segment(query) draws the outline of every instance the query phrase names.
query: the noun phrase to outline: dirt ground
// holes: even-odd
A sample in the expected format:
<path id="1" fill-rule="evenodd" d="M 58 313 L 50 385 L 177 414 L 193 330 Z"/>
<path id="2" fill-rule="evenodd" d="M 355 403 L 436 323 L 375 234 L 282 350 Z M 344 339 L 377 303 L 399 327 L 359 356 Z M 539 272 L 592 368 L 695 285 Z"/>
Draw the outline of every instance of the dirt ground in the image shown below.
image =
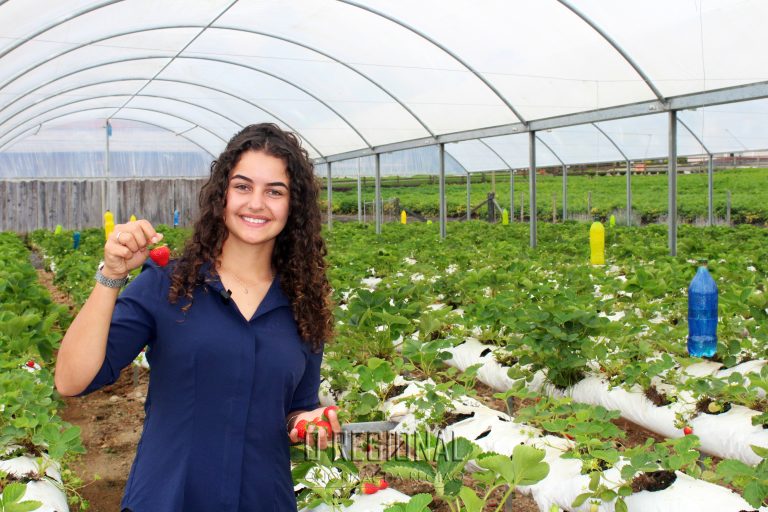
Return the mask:
<path id="1" fill-rule="evenodd" d="M 66 408 L 60 412 L 64 420 L 82 428 L 82 439 L 87 451 L 76 463 L 72 464 L 72 468 L 86 484 L 80 491 L 84 498 L 90 502 L 90 510 L 94 512 L 106 512 L 119 511 L 120 503 L 142 429 L 144 417 L 144 403 L 148 381 L 148 371 L 137 367 L 129 367 L 124 370 L 116 383 L 84 397 L 65 398 Z M 134 385 L 134 370 L 138 375 L 138 385 Z"/>

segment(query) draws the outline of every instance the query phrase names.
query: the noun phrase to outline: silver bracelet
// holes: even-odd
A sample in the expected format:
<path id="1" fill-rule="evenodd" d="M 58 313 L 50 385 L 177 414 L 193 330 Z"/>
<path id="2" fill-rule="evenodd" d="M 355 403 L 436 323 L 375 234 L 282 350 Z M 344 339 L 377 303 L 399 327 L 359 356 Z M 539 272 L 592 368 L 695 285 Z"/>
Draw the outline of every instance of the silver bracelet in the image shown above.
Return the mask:
<path id="1" fill-rule="evenodd" d="M 118 289 L 124 287 L 128 282 L 128 276 L 118 279 L 113 279 L 106 276 L 102 273 L 102 269 L 104 265 L 103 261 L 99 266 L 99 267 L 95 275 L 95 281 L 105 286 L 110 288 L 114 288 Z"/>

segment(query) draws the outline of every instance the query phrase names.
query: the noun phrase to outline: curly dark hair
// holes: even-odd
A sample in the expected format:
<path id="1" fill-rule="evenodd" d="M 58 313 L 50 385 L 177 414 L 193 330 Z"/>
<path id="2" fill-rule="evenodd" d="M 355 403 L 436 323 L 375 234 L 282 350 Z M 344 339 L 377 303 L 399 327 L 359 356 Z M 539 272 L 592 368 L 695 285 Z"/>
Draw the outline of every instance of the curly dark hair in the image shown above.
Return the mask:
<path id="1" fill-rule="evenodd" d="M 289 216 L 285 227 L 277 237 L 271 261 L 279 276 L 282 289 L 290 299 L 300 336 L 315 349 L 333 337 L 333 321 L 330 298 L 331 288 L 326 275 L 326 246 L 321 234 L 321 218 L 318 200 L 320 187 L 307 153 L 294 133 L 284 131 L 272 122 L 248 126 L 232 137 L 218 159 L 212 161 L 210 178 L 200 191 L 199 198 L 200 212 L 194 226 L 194 231 L 172 273 L 169 300 L 173 304 L 183 297 L 190 301 L 182 308 L 185 312 L 191 307 L 194 288 L 200 283 L 200 269 L 206 261 L 215 267 L 229 232 L 224 222 L 224 212 L 230 173 L 246 150 L 262 151 L 285 162 L 289 179 Z"/>

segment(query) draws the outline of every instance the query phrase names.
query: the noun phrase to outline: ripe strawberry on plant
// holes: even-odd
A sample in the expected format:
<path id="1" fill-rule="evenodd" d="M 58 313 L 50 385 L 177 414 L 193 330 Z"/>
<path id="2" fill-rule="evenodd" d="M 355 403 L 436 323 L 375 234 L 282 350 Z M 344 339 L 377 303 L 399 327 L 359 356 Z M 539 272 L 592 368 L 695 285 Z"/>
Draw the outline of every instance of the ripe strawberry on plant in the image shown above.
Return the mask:
<path id="1" fill-rule="evenodd" d="M 385 479 L 380 479 L 378 484 L 377 486 L 379 490 L 383 490 L 388 488 L 388 484 Z"/>
<path id="2" fill-rule="evenodd" d="M 685 426 L 683 430 L 684 435 L 691 435 L 693 432 L 693 428 L 689 426 Z"/>
<path id="3" fill-rule="evenodd" d="M 380 490 L 375 484 L 369 482 L 365 482 L 362 486 L 362 490 L 363 494 L 370 495 L 374 494 Z"/>
<path id="4" fill-rule="evenodd" d="M 164 245 L 159 247 L 152 249 L 149 254 L 150 258 L 157 264 L 162 267 L 166 266 L 168 264 L 170 257 L 170 249 Z"/>
<path id="5" fill-rule="evenodd" d="M 30 360 L 26 362 L 26 366 L 30 368 L 35 368 L 35 364 L 34 360 Z"/>

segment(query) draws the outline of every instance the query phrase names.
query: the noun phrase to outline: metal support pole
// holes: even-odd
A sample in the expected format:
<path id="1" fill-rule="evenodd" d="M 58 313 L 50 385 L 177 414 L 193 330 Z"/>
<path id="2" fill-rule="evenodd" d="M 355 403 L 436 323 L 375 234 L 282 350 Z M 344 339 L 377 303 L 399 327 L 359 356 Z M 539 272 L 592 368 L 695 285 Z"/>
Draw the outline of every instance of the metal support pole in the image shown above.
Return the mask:
<path id="1" fill-rule="evenodd" d="M 567 166 L 562 164 L 562 220 L 565 221 L 567 220 L 567 189 L 568 191 L 567 182 Z"/>
<path id="2" fill-rule="evenodd" d="M 332 184 L 331 171 L 332 165 L 330 161 L 327 164 L 327 224 L 328 230 L 332 230 Z"/>
<path id="3" fill-rule="evenodd" d="M 726 224 L 731 227 L 731 191 L 727 189 L 726 202 Z"/>
<path id="4" fill-rule="evenodd" d="M 380 163 L 380 154 L 375 154 L 375 193 L 374 206 L 375 228 L 376 234 L 381 234 L 381 186 Z"/>
<path id="5" fill-rule="evenodd" d="M 445 149 L 444 144 L 440 143 L 439 146 L 439 183 L 440 207 L 439 211 L 440 217 L 440 235 L 442 239 L 446 239 L 446 231 L 447 213 L 445 192 Z"/>
<path id="6" fill-rule="evenodd" d="M 510 167 L 510 211 L 509 209 L 510 215 L 510 220 L 514 223 L 515 213 L 515 199 L 514 195 L 515 191 L 514 182 L 514 172 Z"/>
<path id="7" fill-rule="evenodd" d="M 363 222 L 362 201 L 362 195 L 361 172 L 361 160 L 359 157 L 357 163 L 358 164 L 357 185 L 357 200 L 358 220 L 359 224 Z"/>
<path id="8" fill-rule="evenodd" d="M 626 205 L 627 211 L 626 215 L 627 217 L 626 221 L 628 227 L 632 225 L 632 200 L 631 177 L 631 161 L 627 160 L 626 175 Z"/>
<path id="9" fill-rule="evenodd" d="M 471 208 L 472 210 L 471 203 L 471 175 L 467 173 L 466 189 L 467 197 L 467 210 L 466 217 L 468 221 L 471 220 Z"/>
<path id="10" fill-rule="evenodd" d="M 537 216 L 536 193 L 536 134 L 534 130 L 529 133 L 529 207 L 530 213 L 529 217 L 530 237 L 530 247 L 535 248 L 537 244 Z"/>
<path id="11" fill-rule="evenodd" d="M 710 227 L 714 225 L 714 213 L 713 198 L 714 200 L 713 183 L 714 168 L 713 161 L 713 155 L 709 153 L 708 162 L 708 224 Z"/>
<path id="12" fill-rule="evenodd" d="M 677 256 L 677 169 L 676 163 L 677 157 L 677 115 L 676 111 L 669 111 L 669 117 L 668 158 L 668 243 L 670 255 Z"/>
<path id="13" fill-rule="evenodd" d="M 591 191 L 588 191 L 587 202 L 587 211 L 588 219 L 591 219 L 592 211 L 592 204 L 591 206 L 592 200 Z"/>

